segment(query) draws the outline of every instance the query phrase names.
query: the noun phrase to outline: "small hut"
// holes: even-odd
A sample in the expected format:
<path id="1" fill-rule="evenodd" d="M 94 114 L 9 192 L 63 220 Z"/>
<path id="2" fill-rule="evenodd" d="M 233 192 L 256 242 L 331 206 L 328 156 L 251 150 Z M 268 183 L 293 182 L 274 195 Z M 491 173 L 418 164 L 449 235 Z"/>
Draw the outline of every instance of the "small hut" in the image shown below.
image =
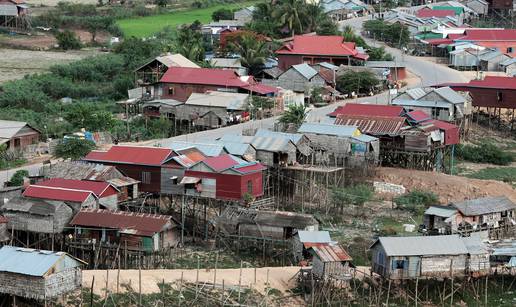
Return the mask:
<path id="1" fill-rule="evenodd" d="M 5 246 L 0 249 L 0 293 L 28 298 L 30 299 L 41 300 L 52 298 L 77 289 L 81 287 L 82 277 L 81 267 L 86 263 L 63 252 L 56 252 L 15 247 L 11 246 Z"/>
<path id="2" fill-rule="evenodd" d="M 328 245 L 332 242 L 330 235 L 328 231 L 309 231 L 299 230 L 294 236 L 292 241 L 294 258 L 296 262 L 306 259 L 309 254 L 308 250 L 313 246 Z"/>
<path id="3" fill-rule="evenodd" d="M 309 251 L 313 254 L 312 269 L 314 275 L 320 278 L 325 279 L 349 280 L 351 277 L 350 268 L 352 267 L 351 263 L 352 259 L 346 251 L 340 245 L 316 245 L 311 247 Z"/>

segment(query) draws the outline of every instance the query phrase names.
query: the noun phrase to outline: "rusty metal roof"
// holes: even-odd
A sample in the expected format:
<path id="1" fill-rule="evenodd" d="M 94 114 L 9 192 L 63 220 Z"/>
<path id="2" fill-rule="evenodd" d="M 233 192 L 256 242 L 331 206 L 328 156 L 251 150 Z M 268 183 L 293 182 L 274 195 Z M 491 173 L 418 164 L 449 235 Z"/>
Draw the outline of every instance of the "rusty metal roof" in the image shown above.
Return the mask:
<path id="1" fill-rule="evenodd" d="M 341 114 L 336 117 L 335 125 L 356 126 L 364 133 L 372 135 L 399 135 L 401 131 L 401 128 L 405 126 L 405 118 L 401 117 L 368 116 L 358 115 L 347 115 Z"/>
<path id="2" fill-rule="evenodd" d="M 346 251 L 339 245 L 321 245 L 319 246 L 312 246 L 311 248 L 315 253 L 318 258 L 323 262 L 332 262 L 351 261 L 352 259 Z"/>

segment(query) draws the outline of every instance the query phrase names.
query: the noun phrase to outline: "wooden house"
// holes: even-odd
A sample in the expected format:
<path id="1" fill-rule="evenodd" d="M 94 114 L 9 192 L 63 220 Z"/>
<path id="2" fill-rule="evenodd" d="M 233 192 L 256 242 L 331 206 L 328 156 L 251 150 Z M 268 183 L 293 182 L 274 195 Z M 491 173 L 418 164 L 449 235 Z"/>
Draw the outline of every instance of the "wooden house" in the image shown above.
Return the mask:
<path id="1" fill-rule="evenodd" d="M 184 141 L 168 140 L 164 140 L 159 142 L 160 147 L 170 148 L 176 152 L 190 148 L 195 148 L 202 153 L 205 157 L 213 157 L 229 153 L 224 147 L 223 145 L 214 140 Z"/>
<path id="2" fill-rule="evenodd" d="M 12 31 L 25 31 L 29 30 L 31 26 L 30 22 L 29 11 L 29 7 L 24 0 L 0 0 L 0 28 Z"/>
<path id="3" fill-rule="evenodd" d="M 63 201 L 57 201 L 34 199 L 19 197 L 10 200 L 2 205 L 0 209 L 3 215 L 7 220 L 7 227 L 11 230 L 24 231 L 36 233 L 55 234 L 62 233 L 74 215 L 73 209 Z"/>
<path id="4" fill-rule="evenodd" d="M 328 62 L 337 65 L 350 65 L 352 60 L 363 61 L 368 59 L 368 56 L 359 52 L 356 48 L 355 43 L 349 42 L 344 42 L 342 36 L 299 35 L 296 35 L 292 40 L 286 43 L 279 49 L 275 52 L 278 58 L 279 64 L 279 68 L 285 71 L 292 66 L 305 63 L 311 65 L 323 62 Z"/>
<path id="5" fill-rule="evenodd" d="M 312 262 L 312 271 L 315 276 L 324 279 L 345 280 L 349 280 L 353 277 L 351 271 L 352 265 L 351 263 L 352 259 L 346 251 L 339 245 L 314 245 L 310 247 L 309 252 L 313 255 Z"/>
<path id="6" fill-rule="evenodd" d="M 265 129 L 258 129 L 255 134 L 255 136 L 264 137 L 271 137 L 288 139 L 295 145 L 297 154 L 296 155 L 296 161 L 300 161 L 310 155 L 312 152 L 310 141 L 305 135 L 296 133 L 288 133 L 273 131 Z"/>
<path id="7" fill-rule="evenodd" d="M 174 247 L 179 243 L 178 225 L 172 220 L 170 216 L 155 214 L 149 214 L 120 211 L 97 210 L 85 209 L 76 214 L 70 223 L 75 229 L 75 234 L 76 238 L 85 239 L 89 240 L 94 239 L 101 242 L 123 246 L 133 250 L 138 250 L 151 252 Z"/>
<path id="8" fill-rule="evenodd" d="M 286 138 L 280 137 L 245 136 L 226 134 L 220 138 L 220 141 L 225 142 L 234 142 L 247 144 L 251 144 L 256 150 L 256 159 L 268 167 L 280 165 L 289 165 L 296 162 L 296 155 L 297 149 L 293 142 Z"/>
<path id="9" fill-rule="evenodd" d="M 3 246 L 0 250 L 0 293 L 22 297 L 41 301 L 57 297 L 66 293 L 74 291 L 81 288 L 82 282 L 82 274 L 81 267 L 87 263 L 62 252 L 56 252 L 44 250 L 39 250 L 9 246 Z"/>
<path id="10" fill-rule="evenodd" d="M 330 235 L 328 231 L 308 231 L 300 230 L 293 236 L 292 241 L 294 258 L 296 262 L 300 262 L 301 260 L 309 258 L 310 254 L 307 252 L 312 246 L 329 245 L 332 241 Z"/>
<path id="11" fill-rule="evenodd" d="M 270 211 L 251 209 L 240 207 L 232 206 L 226 208 L 219 217 L 215 221 L 217 229 L 223 233 L 228 235 L 263 238 L 279 240 L 290 240 L 299 230 L 318 231 L 319 222 L 311 215 L 292 212 L 278 211 Z"/>
<path id="12" fill-rule="evenodd" d="M 298 128 L 298 133 L 304 134 L 310 141 L 312 147 L 316 154 L 316 160 L 320 163 L 328 162 L 337 165 L 343 165 L 348 162 L 351 165 L 359 165 L 366 161 L 370 161 L 376 163 L 379 159 L 379 140 L 375 137 L 364 134 L 355 126 L 347 126 L 330 124 L 314 123 L 304 123 Z"/>
<path id="13" fill-rule="evenodd" d="M 112 166 L 92 163 L 80 162 L 73 162 L 61 161 L 54 164 L 44 164 L 39 173 L 41 177 L 49 179 L 54 178 L 97 181 L 109 183 L 118 190 L 118 202 L 134 199 L 138 197 L 138 187 L 139 181 L 123 175 L 116 167 Z"/>
<path id="14" fill-rule="evenodd" d="M 423 220 L 423 224 L 427 233 L 434 234 L 452 234 L 452 222 L 457 212 L 455 208 L 451 206 L 431 206 L 425 210 Z"/>
<path id="15" fill-rule="evenodd" d="M 171 162 L 171 158 L 177 154 L 171 148 L 165 148 L 138 146 L 113 146 L 107 151 L 92 151 L 82 160 L 89 162 L 115 166 L 121 172 L 126 176 L 138 181 L 140 181 L 139 189 L 143 192 L 152 193 L 174 193 L 169 189 L 174 185 L 173 170 L 175 163 Z"/>
<path id="16" fill-rule="evenodd" d="M 463 230 L 478 230 L 490 228 L 497 228 L 506 225 L 513 225 L 516 219 L 516 204 L 508 198 L 504 196 L 498 197 L 487 197 L 468 200 L 461 202 L 454 202 L 450 204 L 458 211 L 451 223 L 452 231 Z"/>
<path id="17" fill-rule="evenodd" d="M 136 82 L 143 86 L 155 83 L 159 81 L 159 80 L 168 69 L 172 67 L 182 67 L 199 68 L 199 66 L 182 55 L 180 54 L 168 54 L 159 56 L 141 66 L 134 71 L 135 77 Z"/>
<path id="18" fill-rule="evenodd" d="M 185 171 L 185 175 L 180 183 L 184 184 L 185 194 L 219 199 L 234 200 L 242 201 L 247 197 L 257 198 L 264 195 L 263 180 L 263 172 L 266 168 L 258 162 L 248 162 L 228 154 L 215 157 L 209 157 L 191 166 Z"/>
<path id="19" fill-rule="evenodd" d="M 5 144 L 7 148 L 13 150 L 18 149 L 22 149 L 30 145 L 38 143 L 40 136 L 40 131 L 32 127 L 25 122 L 12 121 L 4 120 L 0 120 L 0 144 Z M 0 2 L 0 8 L 2 3 Z"/>
<path id="20" fill-rule="evenodd" d="M 118 196 L 118 190 L 114 186 L 107 182 L 56 178 L 52 178 L 28 186 L 22 195 L 28 198 L 39 199 L 63 201 L 77 204 L 73 209 L 77 211 L 81 208 L 96 208 L 101 207 L 113 210 L 117 210 Z"/>
<path id="21" fill-rule="evenodd" d="M 402 237 L 379 237 L 371 247 L 372 255 L 372 272 L 380 275 L 385 278 L 392 279 L 408 279 L 438 277 L 464 276 L 467 272 L 468 254 L 468 250 L 461 239 L 458 235 L 442 235 L 444 236 Z"/>
<path id="22" fill-rule="evenodd" d="M 304 93 L 305 95 L 309 95 L 312 89 L 325 87 L 327 83 L 324 77 L 316 70 L 307 64 L 303 63 L 303 64 L 292 65 L 282 73 L 275 79 L 263 79 L 262 82 L 267 85 L 275 87 L 279 87 L 285 89 L 298 93 Z"/>
<path id="23" fill-rule="evenodd" d="M 7 241 L 10 239 L 10 235 L 8 231 L 8 220 L 5 216 L 1 215 L 0 216 L 0 243 Z"/>

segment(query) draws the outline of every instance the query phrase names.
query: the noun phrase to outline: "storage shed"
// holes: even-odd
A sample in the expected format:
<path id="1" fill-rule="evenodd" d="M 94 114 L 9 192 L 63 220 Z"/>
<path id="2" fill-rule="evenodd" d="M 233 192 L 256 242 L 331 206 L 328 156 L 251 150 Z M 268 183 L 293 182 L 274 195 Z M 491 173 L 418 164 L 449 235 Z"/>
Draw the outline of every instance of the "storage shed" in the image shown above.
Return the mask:
<path id="1" fill-rule="evenodd" d="M 227 234 L 234 235 L 256 237 L 283 240 L 292 238 L 294 234 L 300 230 L 317 231 L 319 223 L 312 215 L 292 212 L 278 211 L 271 211 L 259 210 L 232 206 L 225 209 L 219 217 L 215 221 L 217 228 Z"/>
<path id="2" fill-rule="evenodd" d="M 410 279 L 430 277 L 441 277 L 462 276 L 466 274 L 468 266 L 468 250 L 461 239 L 458 235 L 445 235 L 441 236 L 386 237 L 379 237 L 371 247 L 372 255 L 372 271 L 386 278 L 393 279 Z"/>
<path id="3" fill-rule="evenodd" d="M 293 246 L 293 252 L 296 263 L 309 257 L 308 249 L 313 246 L 326 245 L 332 243 L 330 235 L 328 231 L 309 231 L 299 230 L 294 236 L 292 240 Z"/>
<path id="4" fill-rule="evenodd" d="M 313 255 L 312 262 L 312 271 L 314 275 L 320 278 L 325 279 L 350 280 L 352 276 L 350 271 L 352 258 L 349 255 L 340 245 L 313 245 L 309 251 Z"/>
<path id="5" fill-rule="evenodd" d="M 82 283 L 82 276 L 81 267 L 86 263 L 63 252 L 56 252 L 15 247 L 11 246 L 3 246 L 0 250 L 0 293 L 28 298 L 38 300 L 43 300 L 53 298 L 80 288 Z"/>
<path id="6" fill-rule="evenodd" d="M 10 200 L 2 205 L 1 209 L 2 213 L 7 220 L 7 228 L 19 231 L 25 231 L 37 233 L 55 234 L 62 233 L 67 225 L 73 217 L 73 210 L 65 202 L 57 201 L 34 199 L 19 197 Z"/>
<path id="7" fill-rule="evenodd" d="M 22 149 L 31 144 L 36 144 L 39 140 L 40 135 L 40 131 L 32 127 L 25 122 L 2 120 L 0 120 L 0 144 L 6 144 L 8 149 Z"/>

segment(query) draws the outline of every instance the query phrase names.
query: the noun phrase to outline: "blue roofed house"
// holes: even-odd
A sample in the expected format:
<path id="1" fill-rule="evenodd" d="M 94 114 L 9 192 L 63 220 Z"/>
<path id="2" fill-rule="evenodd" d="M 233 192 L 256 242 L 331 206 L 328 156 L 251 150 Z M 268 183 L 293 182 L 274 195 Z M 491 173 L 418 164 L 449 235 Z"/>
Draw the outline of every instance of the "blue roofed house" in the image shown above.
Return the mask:
<path id="1" fill-rule="evenodd" d="M 329 163 L 333 165 L 343 165 L 357 166 L 362 164 L 366 161 L 374 163 L 377 163 L 379 159 L 379 139 L 362 133 L 357 126 L 352 126 L 316 123 L 303 123 L 297 131 L 307 136 L 315 153 L 315 160 L 319 163 Z"/>
<path id="2" fill-rule="evenodd" d="M 82 274 L 81 267 L 87 263 L 62 252 L 56 252 L 23 248 L 10 246 L 3 246 L 0 250 L 0 293 L 28 298 L 38 300 L 43 300 L 56 297 L 68 292 L 73 291 L 81 287 L 82 279 Z"/>

